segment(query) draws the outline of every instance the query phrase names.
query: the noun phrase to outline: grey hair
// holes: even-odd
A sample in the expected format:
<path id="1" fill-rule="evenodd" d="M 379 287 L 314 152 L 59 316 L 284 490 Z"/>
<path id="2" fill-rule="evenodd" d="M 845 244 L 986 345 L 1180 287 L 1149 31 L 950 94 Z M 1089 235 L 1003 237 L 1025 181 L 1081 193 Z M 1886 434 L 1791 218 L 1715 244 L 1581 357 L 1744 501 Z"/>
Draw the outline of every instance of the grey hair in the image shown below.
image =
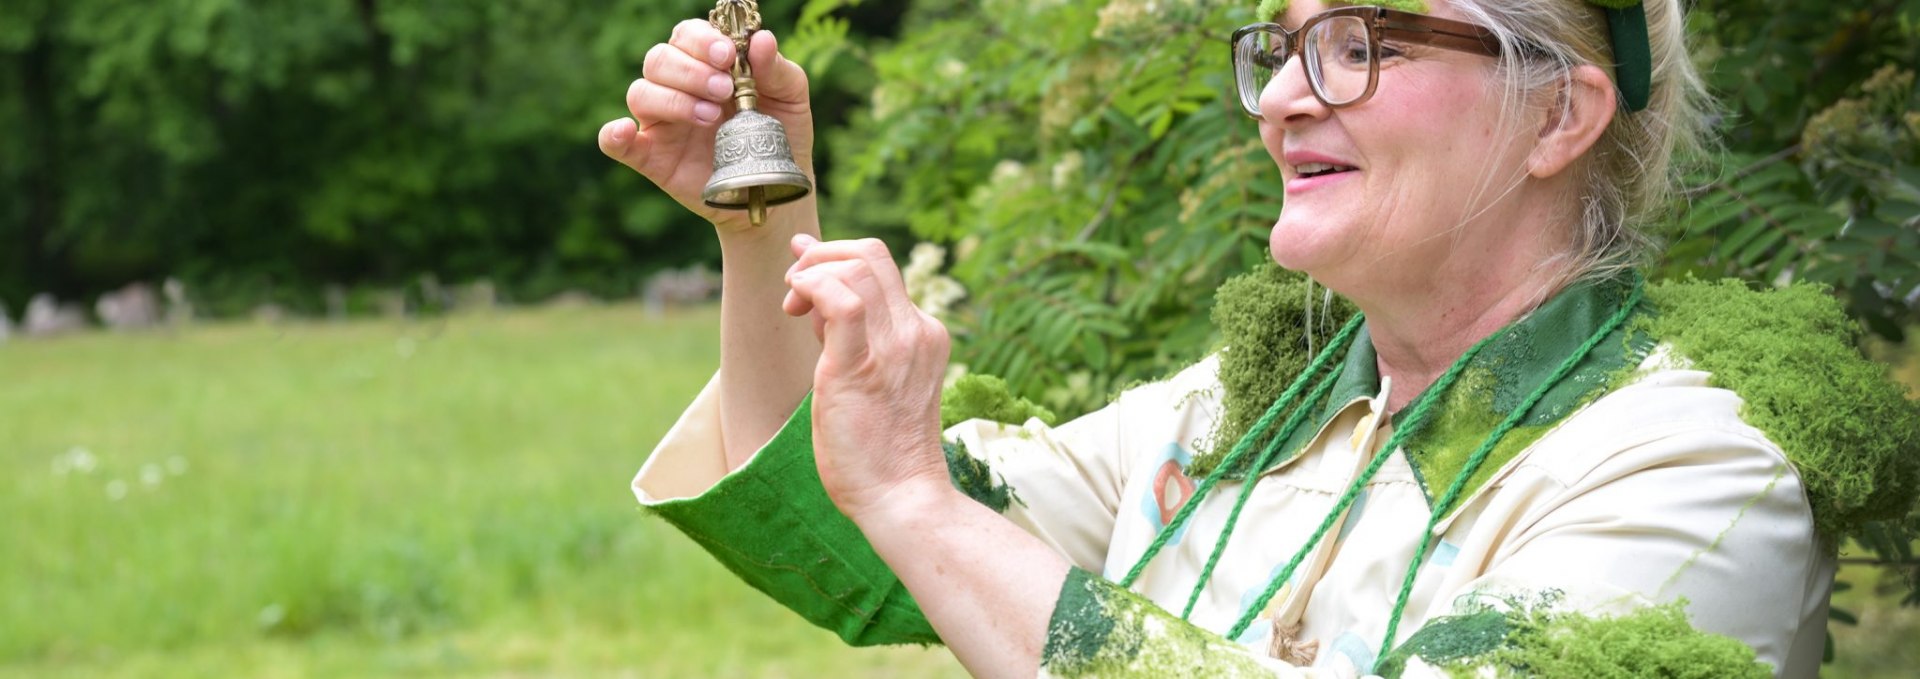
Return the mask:
<path id="1" fill-rule="evenodd" d="M 1644 110 L 1629 113 L 1621 102 L 1609 128 L 1574 166 L 1578 220 L 1570 226 L 1570 248 L 1561 262 L 1567 273 L 1562 282 L 1623 272 L 1650 259 L 1659 244 L 1652 225 L 1661 218 L 1678 184 L 1676 156 L 1695 157 L 1707 148 L 1704 120 L 1711 103 L 1684 41 L 1684 14 L 1678 0 L 1644 0 L 1653 65 L 1650 103 Z M 1506 93 L 1507 120 L 1516 123 L 1537 107 L 1566 105 L 1552 96 L 1578 65 L 1597 65 L 1612 77 L 1613 51 L 1604 11 L 1583 0 L 1453 0 L 1452 5 L 1469 21 L 1486 27 L 1498 36 L 1504 49 L 1495 73 Z"/>

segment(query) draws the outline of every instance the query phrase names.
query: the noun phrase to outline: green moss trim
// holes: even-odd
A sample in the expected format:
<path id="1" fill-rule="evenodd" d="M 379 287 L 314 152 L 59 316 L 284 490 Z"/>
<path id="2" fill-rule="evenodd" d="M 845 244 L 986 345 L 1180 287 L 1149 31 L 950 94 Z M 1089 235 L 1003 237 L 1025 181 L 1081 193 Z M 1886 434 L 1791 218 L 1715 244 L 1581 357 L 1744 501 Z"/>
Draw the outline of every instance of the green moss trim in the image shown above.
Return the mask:
<path id="1" fill-rule="evenodd" d="M 1050 621 L 1042 658 L 1042 669 L 1051 676 L 1114 679 L 1194 676 L 1217 677 L 1271 677 L 1247 649 L 1178 618 L 1140 596 L 1078 568 L 1072 568 L 1065 581 Z"/>
<path id="2" fill-rule="evenodd" d="M 1642 4 L 1642 0 L 1587 0 L 1589 4 L 1599 7 L 1611 9 L 1624 9 L 1640 5 Z"/>
<path id="3" fill-rule="evenodd" d="M 1757 293 L 1738 280 L 1714 282 L 1674 282 L 1652 287 L 1647 296 L 1659 312 L 1638 321 L 1644 331 L 1672 345 L 1676 353 L 1711 374 L 1710 384 L 1737 392 L 1743 400 L 1741 419 L 1762 431 L 1785 451 L 1803 481 L 1819 532 L 1833 546 L 1869 521 L 1901 518 L 1913 508 L 1920 482 L 1920 408 L 1889 375 L 1885 366 L 1866 359 L 1856 347 L 1860 330 L 1824 286 L 1801 285 Z"/>
<path id="4" fill-rule="evenodd" d="M 1407 641 L 1377 662 L 1372 672 L 1387 679 L 1396 679 L 1403 673 L 1409 657 L 1416 656 L 1429 663 L 1441 665 L 1471 660 L 1491 653 L 1504 646 L 1511 630 L 1511 625 L 1506 615 L 1497 611 L 1488 610 L 1470 614 L 1437 618 L 1424 626 L 1409 637 Z"/>
<path id="5" fill-rule="evenodd" d="M 1391 679 L 1401 676 L 1410 658 L 1415 656 L 1454 677 L 1505 677 L 1661 677 L 1673 679 L 1765 678 L 1774 676 L 1768 664 L 1758 661 L 1754 650 L 1735 638 L 1699 631 L 1688 622 L 1684 600 L 1638 610 L 1621 616 L 1591 616 L 1575 611 L 1556 610 L 1559 592 L 1548 591 L 1532 603 L 1507 602 L 1513 609 L 1503 611 L 1484 606 L 1460 615 L 1439 618 L 1424 627 L 1376 664 L 1376 674 Z"/>
<path id="6" fill-rule="evenodd" d="M 1672 679 L 1765 679 L 1773 677 L 1771 666 L 1757 660 L 1753 649 L 1737 639 L 1696 630 L 1688 621 L 1682 600 L 1616 617 L 1593 617 L 1577 613 L 1554 613 L 1535 611 L 1509 616 L 1513 628 L 1506 645 L 1481 659 L 1480 665 L 1496 667 L 1506 676 L 1575 677 L 1662 677 Z M 1474 676 L 1477 670 L 1471 671 L 1457 660 L 1449 669 L 1454 676 Z"/>
<path id="7" fill-rule="evenodd" d="M 964 442 L 948 441 L 942 443 L 952 484 L 965 495 L 997 512 L 1004 513 L 1012 504 L 1019 501 L 1018 496 L 1002 479 L 992 472 L 986 462 L 969 454 Z"/>
<path id="8" fill-rule="evenodd" d="M 1057 416 L 1051 410 L 1013 394 L 1003 379 L 989 375 L 969 374 L 961 377 L 943 392 L 941 404 L 941 428 L 945 429 L 970 419 L 981 419 L 1008 424 L 1021 424 L 1031 418 L 1038 418 L 1050 426 L 1058 425 Z"/>

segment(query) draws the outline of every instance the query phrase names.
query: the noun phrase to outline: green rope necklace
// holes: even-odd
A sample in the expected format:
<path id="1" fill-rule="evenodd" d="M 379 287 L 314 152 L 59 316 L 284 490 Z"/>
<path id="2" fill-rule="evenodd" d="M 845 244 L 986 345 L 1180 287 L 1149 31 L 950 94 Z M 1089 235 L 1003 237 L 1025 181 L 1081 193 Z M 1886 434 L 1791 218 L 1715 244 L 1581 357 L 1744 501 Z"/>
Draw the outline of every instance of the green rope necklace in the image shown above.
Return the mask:
<path id="1" fill-rule="evenodd" d="M 1304 421 L 1310 405 L 1324 398 L 1335 380 L 1333 373 L 1321 378 L 1306 401 L 1295 404 L 1311 378 L 1327 368 L 1334 354 L 1350 346 L 1364 315 L 1356 314 L 1249 430 L 1154 539 L 1119 584 L 1129 588 L 1217 484 L 1262 437 L 1282 412 L 1294 410 L 1278 434 L 1265 446 L 1239 492 L 1235 504 L 1181 615 L 1187 618 L 1206 587 L 1261 472 Z M 1433 528 L 1447 515 L 1467 483 L 1498 444 L 1556 384 L 1573 371 L 1603 339 L 1621 327 L 1643 297 L 1643 283 L 1637 280 L 1632 292 L 1617 311 L 1496 427 L 1475 451 L 1441 497 L 1436 501 L 1395 601 L 1377 658 L 1389 654 L 1420 566 L 1426 556 Z M 1404 422 L 1380 449 L 1381 453 L 1355 478 L 1317 528 L 1225 636 L 1236 640 L 1261 612 L 1396 449 L 1426 421 L 1437 399 L 1453 385 L 1474 357 L 1500 333 L 1495 333 L 1469 347 L 1412 405 Z"/>

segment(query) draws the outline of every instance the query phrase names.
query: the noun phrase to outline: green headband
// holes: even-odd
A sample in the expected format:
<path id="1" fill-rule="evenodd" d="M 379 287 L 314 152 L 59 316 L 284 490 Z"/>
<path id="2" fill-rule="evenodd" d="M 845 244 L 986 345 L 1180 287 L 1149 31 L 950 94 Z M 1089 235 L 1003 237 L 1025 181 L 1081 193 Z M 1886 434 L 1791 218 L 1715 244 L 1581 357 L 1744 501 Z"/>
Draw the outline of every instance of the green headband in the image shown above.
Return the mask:
<path id="1" fill-rule="evenodd" d="M 1652 60 L 1647 20 L 1642 0 L 1585 0 L 1604 11 L 1609 27 L 1611 43 L 1616 60 L 1615 71 L 1616 82 L 1629 112 L 1643 111 L 1650 103 Z M 1399 10 L 1422 13 L 1428 10 L 1424 0 L 1380 0 L 1372 4 Z M 1285 10 L 1289 0 L 1260 0 L 1258 16 L 1270 17 Z"/>

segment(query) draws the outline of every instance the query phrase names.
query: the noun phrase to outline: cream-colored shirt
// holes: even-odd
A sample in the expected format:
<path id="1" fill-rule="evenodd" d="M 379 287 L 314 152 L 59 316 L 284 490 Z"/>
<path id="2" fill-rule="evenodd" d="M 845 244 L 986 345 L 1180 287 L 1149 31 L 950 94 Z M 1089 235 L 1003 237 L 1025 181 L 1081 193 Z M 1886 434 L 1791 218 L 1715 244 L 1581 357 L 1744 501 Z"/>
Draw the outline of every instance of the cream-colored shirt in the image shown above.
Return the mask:
<path id="1" fill-rule="evenodd" d="M 1802 482 L 1778 446 L 1739 419 L 1740 397 L 1707 384 L 1707 376 L 1656 350 L 1633 379 L 1571 414 L 1507 463 L 1439 525 L 1398 630 L 1396 646 L 1428 621 L 1472 605 L 1526 599 L 1548 590 L 1562 593 L 1561 605 L 1603 615 L 1682 598 L 1695 627 L 1744 641 L 1782 677 L 1814 677 L 1822 654 L 1834 560 L 1818 545 Z M 971 420 L 947 430 L 1018 496 L 1004 515 L 1081 568 L 1116 580 L 1129 569 L 1197 484 L 1184 468 L 1209 437 L 1222 411 L 1217 358 L 1208 358 L 1166 381 L 1132 389 L 1108 407 L 1052 429 L 1036 420 L 1017 426 Z M 1402 455 L 1392 457 L 1238 642 L 1281 677 L 1359 677 L 1373 668 L 1391 608 L 1430 512 L 1425 492 Z M 1349 401 L 1318 431 L 1301 455 L 1261 476 L 1217 570 L 1188 620 L 1223 635 L 1308 537 L 1389 436 L 1383 391 Z M 632 483 L 643 505 L 697 496 L 727 475 L 720 440 L 718 389 L 710 383 L 670 431 Z M 1189 522 L 1131 588 L 1175 613 L 1182 610 L 1240 489 L 1228 481 L 1205 499 Z M 1416 659 L 1404 676 L 1435 674 Z"/>

